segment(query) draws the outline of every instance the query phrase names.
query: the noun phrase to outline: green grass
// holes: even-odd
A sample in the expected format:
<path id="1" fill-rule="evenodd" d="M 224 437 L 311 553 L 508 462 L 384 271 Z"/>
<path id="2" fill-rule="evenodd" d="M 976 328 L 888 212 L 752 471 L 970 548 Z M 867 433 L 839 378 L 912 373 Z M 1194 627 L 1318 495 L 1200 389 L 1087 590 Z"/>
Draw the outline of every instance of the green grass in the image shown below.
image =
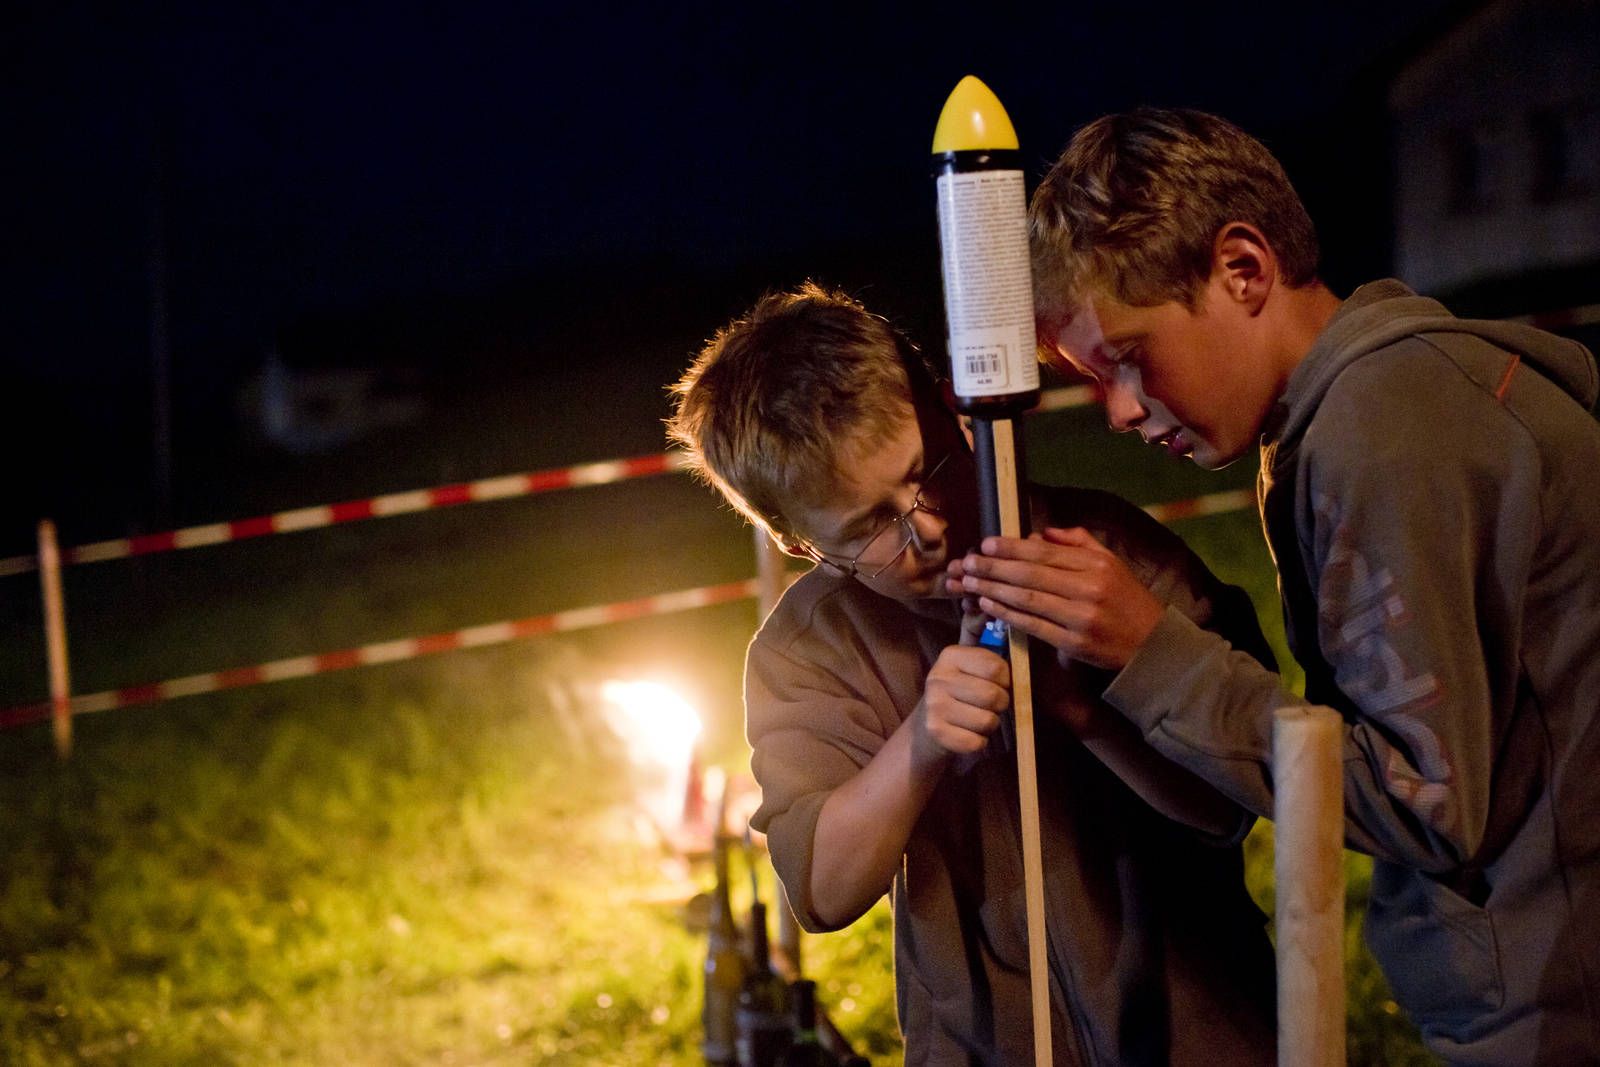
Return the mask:
<path id="1" fill-rule="evenodd" d="M 80 726 L 77 750 L 66 768 L 54 767 L 43 730 L 7 735 L 2 831 L 9 860 L 0 891 L 0 1045 L 16 1063 L 571 1063 L 692 1063 L 698 1017 L 697 938 L 680 911 L 683 886 L 662 874 L 656 849 L 640 843 L 625 775 L 598 740 L 581 748 L 558 728 L 548 705 L 506 699 L 557 661 L 527 649 L 473 654 L 348 680 L 212 697 Z"/>
<path id="2" fill-rule="evenodd" d="M 9 860 L 0 881 L 0 1043 L 17 1063 L 442 1063 L 685 1064 L 697 1063 L 700 927 L 683 900 L 710 875 L 661 867 L 662 852 L 635 831 L 627 775 L 591 722 L 559 719 L 550 694 L 594 674 L 663 667 L 699 653 L 701 702 L 732 676 L 753 616 L 746 604 L 553 639 L 80 718 L 73 760 L 58 768 L 43 726 L 0 734 L 0 841 Z M 878 1063 L 896 1059 L 888 909 L 882 904 L 846 932 L 804 939 L 804 959 L 839 1027 Z M 1426 1063 L 1356 934 L 1369 864 L 1350 856 L 1350 1063 Z M 1183 532 L 1226 578 L 1259 577 L 1258 545 L 1237 516 L 1190 521 Z M 1263 824 L 1249 841 L 1251 892 L 1271 908 L 1270 826 Z M 713 749 L 736 772 L 743 754 L 725 692 Z M 735 871 L 736 905 L 748 900 L 741 871 Z"/>
<path id="3" fill-rule="evenodd" d="M 15 1064 L 697 1064 L 701 920 L 689 898 L 710 884 L 707 870 L 677 867 L 636 825 L 629 773 L 595 724 L 585 678 L 659 677 L 684 690 L 706 718 L 706 757 L 737 773 L 746 766 L 738 695 L 743 648 L 757 619 L 746 602 L 530 642 L 80 717 L 71 761 L 58 767 L 43 725 L 0 733 L 0 1047 Z M 750 535 L 702 489 L 675 476 L 68 570 L 68 613 L 76 692 L 87 692 L 741 578 L 753 573 Z M 1209 476 L 1096 430 L 1092 413 L 1066 412 L 1028 442 L 1032 467 L 1046 478 L 1119 488 L 1141 504 L 1250 484 L 1247 467 Z M 889 915 L 882 904 L 844 932 L 804 940 L 804 963 L 841 1030 L 878 1064 L 896 1061 Z M 1427 1064 L 1357 934 L 1369 864 L 1349 856 L 1350 1063 Z M 1253 514 L 1187 520 L 1178 528 L 1219 573 L 1249 590 L 1283 662 L 1287 663 L 1271 567 Z M 0 596 L 0 707 L 44 695 L 35 581 L 11 578 Z M 1260 826 L 1247 844 L 1251 892 L 1271 910 L 1270 826 Z M 736 875 L 736 905 L 749 898 Z"/>
<path id="4" fill-rule="evenodd" d="M 627 772 L 590 723 L 566 730 L 546 698 L 551 679 L 591 665 L 595 651 L 544 642 L 211 697 L 80 720 L 74 758 L 56 766 L 43 727 L 1 734 L 0 837 L 9 860 L 0 883 L 0 1044 L 17 1064 L 430 1064 L 435 1063 L 696 1064 L 701 928 L 688 896 L 709 884 L 705 869 L 679 870 L 634 821 Z M 804 962 L 840 1028 L 877 1063 L 896 1059 L 889 914 L 881 904 L 847 931 L 804 939 Z M 1351 1063 L 1425 1063 L 1353 933 L 1360 912 L 1351 911 Z M 1263 825 L 1249 841 L 1251 890 L 1270 911 L 1270 827 Z M 1364 863 L 1350 857 L 1352 902 L 1364 894 Z M 735 905 L 749 902 L 743 867 L 734 868 Z"/>

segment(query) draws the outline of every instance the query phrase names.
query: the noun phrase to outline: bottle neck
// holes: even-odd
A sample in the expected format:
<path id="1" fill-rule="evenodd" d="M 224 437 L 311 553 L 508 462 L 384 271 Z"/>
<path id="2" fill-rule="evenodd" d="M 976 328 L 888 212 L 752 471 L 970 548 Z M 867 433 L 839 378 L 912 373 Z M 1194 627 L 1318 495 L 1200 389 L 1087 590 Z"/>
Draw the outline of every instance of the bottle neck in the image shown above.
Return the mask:
<path id="1" fill-rule="evenodd" d="M 767 926 L 765 905 L 757 902 L 751 906 L 751 940 L 753 961 L 756 969 L 762 971 L 770 970 L 770 944 Z"/>
<path id="2" fill-rule="evenodd" d="M 793 999 L 793 1017 L 798 1038 L 808 1038 L 814 1041 L 816 1036 L 815 985 L 811 980 L 802 979 L 795 982 L 792 987 Z"/>
<path id="3" fill-rule="evenodd" d="M 715 885 L 713 903 L 713 923 L 730 928 L 734 926 L 730 897 L 728 852 L 725 841 L 719 838 L 715 843 L 713 849 L 713 860 L 715 876 Z"/>

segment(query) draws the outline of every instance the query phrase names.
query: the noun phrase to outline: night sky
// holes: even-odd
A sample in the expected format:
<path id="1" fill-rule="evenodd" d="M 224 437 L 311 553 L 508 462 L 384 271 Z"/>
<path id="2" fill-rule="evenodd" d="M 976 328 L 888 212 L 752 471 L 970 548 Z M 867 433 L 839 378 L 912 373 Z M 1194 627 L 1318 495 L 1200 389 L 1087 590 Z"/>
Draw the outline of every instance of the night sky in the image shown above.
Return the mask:
<path id="1" fill-rule="evenodd" d="M 1323 228 L 1334 275 L 1384 268 L 1383 161 L 1382 71 L 1459 4 L 1448 0 L 1326 0 L 1288 5 L 989 4 L 853 5 L 369 4 L 82 4 L 26 0 L 5 33 L 11 268 L 2 371 L 25 413 L 64 412 L 69 435 L 94 436 L 81 408 L 149 407 L 153 265 L 159 265 L 174 379 L 226 384 L 220 369 L 259 358 L 262 345 L 305 316 L 466 297 L 535 277 L 720 279 L 807 270 L 807 257 L 935 240 L 928 149 L 940 105 L 962 74 L 978 74 L 999 94 L 1019 131 L 1032 184 L 1078 125 L 1105 111 L 1145 103 L 1204 107 L 1236 120 L 1280 151 Z"/>

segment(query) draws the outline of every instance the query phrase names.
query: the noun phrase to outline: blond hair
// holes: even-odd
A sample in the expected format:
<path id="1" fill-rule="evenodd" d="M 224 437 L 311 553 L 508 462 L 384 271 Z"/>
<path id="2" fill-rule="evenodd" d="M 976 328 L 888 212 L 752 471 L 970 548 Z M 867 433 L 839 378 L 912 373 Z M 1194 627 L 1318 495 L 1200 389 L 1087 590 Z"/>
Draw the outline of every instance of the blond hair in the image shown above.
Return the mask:
<path id="1" fill-rule="evenodd" d="M 1173 300 L 1192 309 L 1210 275 L 1214 237 L 1231 222 L 1246 222 L 1259 229 L 1277 257 L 1286 283 L 1295 288 L 1315 281 L 1320 253 L 1313 224 L 1281 165 L 1260 142 L 1221 118 L 1194 110 L 1142 108 L 1131 112 L 1105 116 L 1079 130 L 1036 190 L 1030 204 L 1030 241 L 1037 312 L 1042 321 L 1057 321 L 1074 310 L 1092 286 L 1131 306 L 1153 306 Z"/>
<path id="2" fill-rule="evenodd" d="M 722 328 L 702 349 L 689 369 L 672 388 L 675 411 L 668 421 L 668 436 L 682 447 L 691 471 L 718 489 L 741 514 L 781 539 L 803 539 L 788 514 L 795 504 L 815 505 L 825 500 L 838 474 L 838 452 L 847 440 L 884 438 L 914 412 L 915 397 L 933 381 L 914 346 L 899 331 L 846 294 L 808 282 L 793 291 L 767 294 L 748 312 Z"/>

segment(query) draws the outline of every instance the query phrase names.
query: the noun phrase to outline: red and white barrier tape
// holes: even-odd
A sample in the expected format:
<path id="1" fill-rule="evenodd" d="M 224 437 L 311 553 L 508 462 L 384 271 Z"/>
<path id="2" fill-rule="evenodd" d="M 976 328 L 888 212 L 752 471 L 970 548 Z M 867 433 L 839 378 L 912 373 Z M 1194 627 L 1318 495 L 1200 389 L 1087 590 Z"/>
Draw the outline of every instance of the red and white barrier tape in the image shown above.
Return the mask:
<path id="1" fill-rule="evenodd" d="M 92 543 L 61 550 L 63 565 L 95 562 L 224 543 L 271 534 L 297 532 L 356 520 L 397 515 L 466 503 L 508 498 L 561 489 L 598 485 L 686 468 L 682 452 L 671 452 L 507 476 L 286 511 L 258 517 Z M 1055 410 L 1093 403 L 1092 391 L 1085 385 L 1044 391 L 1039 410 Z M 0 578 L 37 570 L 37 557 L 31 554 L 0 559 Z"/>
<path id="2" fill-rule="evenodd" d="M 1256 502 L 1255 492 L 1249 488 L 1214 493 L 1191 499 L 1146 506 L 1142 509 L 1162 523 L 1186 518 L 1219 514 L 1255 508 Z"/>
<path id="3" fill-rule="evenodd" d="M 682 453 L 666 453 L 486 479 L 467 483 L 385 495 L 362 500 L 292 510 L 259 517 L 95 543 L 61 550 L 62 564 L 94 562 L 228 542 L 270 534 L 302 531 L 356 520 L 410 513 L 465 503 L 502 499 L 560 489 L 604 484 L 684 468 Z M 37 556 L 27 555 L 0 559 L 0 578 L 37 570 Z"/>
<path id="4" fill-rule="evenodd" d="M 675 592 L 636 600 L 576 609 L 538 617 L 494 623 L 447 633 L 373 644 L 351 649 L 299 657 L 126 688 L 70 697 L 71 714 L 101 711 L 213 691 L 330 672 L 351 667 L 389 663 L 438 652 L 502 643 L 517 639 L 690 609 L 759 595 L 759 579 L 748 580 Z M 1162 522 L 1253 508 L 1254 492 L 1242 489 L 1144 507 L 1145 511 Z M 47 702 L 0 710 L 0 728 L 49 719 L 52 705 Z"/>
<path id="5" fill-rule="evenodd" d="M 1093 387 L 1085 384 L 1043 390 L 1039 405 L 1033 410 L 1042 411 L 1051 411 L 1091 405 L 1095 402 Z"/>
<path id="6" fill-rule="evenodd" d="M 680 591 L 630 601 L 571 610 L 543 616 L 488 624 L 446 633 L 361 646 L 357 648 L 294 658 L 125 688 L 70 697 L 69 707 L 72 714 L 102 711 L 214 691 L 331 672 L 352 667 L 396 662 L 434 653 L 503 643 L 518 639 L 675 612 L 758 596 L 758 583 L 754 578 L 741 581 Z M 0 729 L 51 718 L 50 702 L 0 709 Z"/>
<path id="7" fill-rule="evenodd" d="M 93 543 L 62 550 L 62 564 L 86 563 L 228 542 L 269 534 L 301 531 L 354 520 L 408 513 L 464 503 L 508 498 L 559 489 L 601 484 L 685 468 L 685 462 L 680 452 L 659 454 L 486 479 L 468 483 L 404 492 L 336 504 L 308 507 L 259 517 Z M 1528 322 L 1546 330 L 1600 322 L 1600 303 L 1563 310 L 1515 317 L 1511 321 Z M 1037 410 L 1043 412 L 1086 406 L 1096 403 L 1092 386 L 1082 384 L 1043 390 Z M 38 558 L 31 554 L 0 559 L 0 578 L 36 571 Z M 1202 510 L 1174 512 L 1172 518 L 1248 506 L 1249 503 Z M 1224 493 L 1186 503 L 1199 503 L 1237 496 Z"/>

